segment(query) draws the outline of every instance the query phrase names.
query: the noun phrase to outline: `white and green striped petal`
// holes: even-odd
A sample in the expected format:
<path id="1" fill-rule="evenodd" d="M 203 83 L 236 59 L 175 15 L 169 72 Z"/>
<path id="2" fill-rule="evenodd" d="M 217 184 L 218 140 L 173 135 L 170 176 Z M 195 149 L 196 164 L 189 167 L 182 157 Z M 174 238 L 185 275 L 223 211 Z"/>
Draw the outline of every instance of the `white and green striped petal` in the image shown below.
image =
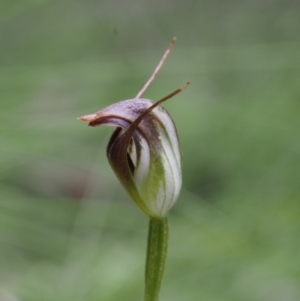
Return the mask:
<path id="1" fill-rule="evenodd" d="M 84 116 L 79 119 L 89 121 L 89 125 L 93 126 L 104 125 L 111 125 L 117 127 L 112 136 L 107 148 L 107 153 L 108 159 L 115 173 L 129 194 L 142 211 L 152 217 L 164 217 L 177 199 L 181 188 L 182 179 L 181 174 L 181 157 L 177 133 L 174 123 L 168 113 L 162 106 L 154 104 L 152 101 L 145 99 L 133 99 L 122 101 L 109 106 L 93 114 Z"/>

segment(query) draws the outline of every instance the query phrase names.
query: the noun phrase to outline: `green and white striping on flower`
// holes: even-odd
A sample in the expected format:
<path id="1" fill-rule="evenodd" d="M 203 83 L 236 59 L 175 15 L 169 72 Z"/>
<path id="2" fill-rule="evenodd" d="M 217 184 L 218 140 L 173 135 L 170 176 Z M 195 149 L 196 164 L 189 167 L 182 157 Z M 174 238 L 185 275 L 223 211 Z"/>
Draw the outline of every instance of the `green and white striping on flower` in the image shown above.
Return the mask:
<path id="1" fill-rule="evenodd" d="M 110 140 L 107 150 L 108 159 L 115 173 L 125 188 L 139 207 L 148 215 L 152 217 L 164 217 L 175 202 L 178 197 L 182 183 L 181 176 L 181 158 L 177 133 L 173 120 L 165 109 L 159 105 L 156 106 L 151 100 L 143 99 L 132 99 L 118 102 L 107 107 L 93 114 L 82 117 L 79 119 L 89 121 L 91 126 L 110 125 L 117 127 Z M 137 125 L 133 125 L 135 121 L 151 106 L 155 106 L 140 121 Z M 128 135 L 128 129 L 133 126 L 135 127 L 132 135 Z M 120 140 L 123 146 L 120 154 Z M 126 162 L 123 161 L 126 156 Z"/>

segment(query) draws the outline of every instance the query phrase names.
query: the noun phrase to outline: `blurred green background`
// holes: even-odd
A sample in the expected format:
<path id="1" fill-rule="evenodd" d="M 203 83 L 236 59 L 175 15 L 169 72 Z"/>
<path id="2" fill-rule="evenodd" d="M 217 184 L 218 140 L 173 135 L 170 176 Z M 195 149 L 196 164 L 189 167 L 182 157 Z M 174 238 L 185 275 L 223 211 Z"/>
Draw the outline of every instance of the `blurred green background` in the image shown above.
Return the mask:
<path id="1" fill-rule="evenodd" d="M 299 165 L 300 57 L 300 1 L 195 1 L 140 1 L 0 0 L 0 96 L 0 301 L 142 301 L 147 219 L 134 205 L 117 181 L 106 160 L 106 145 L 112 132 L 112 128 L 91 128 L 76 120 L 77 116 L 94 112 L 113 102 L 134 97 L 149 77 L 173 36 L 177 36 L 177 43 L 157 78 L 144 95 L 157 101 L 189 80 L 192 85 L 165 105 L 177 125 L 183 154 L 183 188 L 180 198 L 170 214 L 171 232 L 169 254 L 161 295 L 161 301 L 203 300 L 208 301 L 296 301 L 300 300 L 300 204 Z"/>

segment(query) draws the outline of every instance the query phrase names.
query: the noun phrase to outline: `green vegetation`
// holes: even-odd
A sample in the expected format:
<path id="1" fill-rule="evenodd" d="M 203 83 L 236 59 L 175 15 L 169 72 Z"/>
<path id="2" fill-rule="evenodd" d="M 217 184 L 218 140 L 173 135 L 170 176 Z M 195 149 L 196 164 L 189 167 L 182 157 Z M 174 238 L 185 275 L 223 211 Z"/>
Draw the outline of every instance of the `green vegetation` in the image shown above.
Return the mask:
<path id="1" fill-rule="evenodd" d="M 300 242 L 299 238 L 300 228 L 300 133 L 299 5 L 293 1 L 223 1 L 196 1 L 185 4 L 178 1 L 139 3 L 135 1 L 118 1 L 102 4 L 98 1 L 14 1 L 2 0 L 0 14 L 0 248 L 0 301 L 41 301 L 139 301 L 143 294 L 147 220 L 125 193 L 110 168 L 105 155 L 107 142 L 113 129 L 90 128 L 76 120 L 78 116 L 96 111 L 118 100 L 133 98 L 144 84 L 173 36 L 177 35 L 177 43 L 157 78 L 144 95 L 156 101 L 190 80 L 190 87 L 165 104 L 177 125 L 183 156 L 183 191 L 169 217 L 171 227 L 168 259 L 161 294 L 161 301 L 272 301 L 298 301 L 300 297 Z"/>

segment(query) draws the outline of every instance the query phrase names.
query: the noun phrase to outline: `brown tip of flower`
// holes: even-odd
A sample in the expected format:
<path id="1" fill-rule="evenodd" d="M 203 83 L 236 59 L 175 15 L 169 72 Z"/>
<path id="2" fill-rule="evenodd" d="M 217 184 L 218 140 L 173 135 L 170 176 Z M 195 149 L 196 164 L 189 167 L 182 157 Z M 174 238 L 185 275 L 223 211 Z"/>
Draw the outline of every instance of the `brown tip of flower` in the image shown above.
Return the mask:
<path id="1" fill-rule="evenodd" d="M 88 121 L 90 122 L 97 118 L 97 115 L 95 114 L 89 114 L 91 115 L 87 115 L 79 117 L 76 119 L 83 121 Z"/>

